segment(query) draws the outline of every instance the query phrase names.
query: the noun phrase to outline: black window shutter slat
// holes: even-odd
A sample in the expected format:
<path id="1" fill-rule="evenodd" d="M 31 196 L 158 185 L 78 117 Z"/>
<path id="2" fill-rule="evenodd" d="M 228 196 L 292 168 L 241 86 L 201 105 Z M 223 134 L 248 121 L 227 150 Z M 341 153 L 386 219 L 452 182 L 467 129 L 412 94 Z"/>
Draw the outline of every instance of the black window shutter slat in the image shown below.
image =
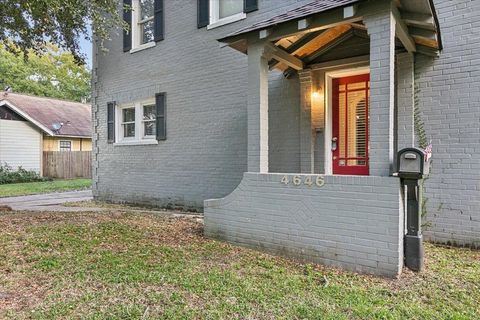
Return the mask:
<path id="1" fill-rule="evenodd" d="M 126 52 L 131 50 L 132 46 L 132 9 L 131 11 L 132 5 L 132 0 L 123 0 L 124 9 L 123 10 L 123 18 L 124 22 L 128 25 L 128 31 L 126 30 L 123 31 L 123 51 Z M 125 7 L 129 7 L 126 10 Z"/>
<path id="2" fill-rule="evenodd" d="M 198 4 L 197 13 L 197 24 L 198 28 L 202 28 L 207 26 L 209 23 L 209 1 L 211 0 L 197 0 L 197 6 Z"/>
<path id="3" fill-rule="evenodd" d="M 247 13 L 252 12 L 258 10 L 258 0 L 244 0 L 244 13 Z"/>
<path id="4" fill-rule="evenodd" d="M 164 24 L 165 26 L 164 19 L 164 1 L 162 0 L 155 0 L 154 7 L 154 39 L 156 42 L 164 39 Z"/>
<path id="5" fill-rule="evenodd" d="M 157 93 L 156 96 L 156 136 L 157 140 L 166 140 L 166 93 Z"/>
<path id="6" fill-rule="evenodd" d="M 112 144 L 115 140 L 115 102 L 108 102 L 107 105 L 107 142 Z"/>

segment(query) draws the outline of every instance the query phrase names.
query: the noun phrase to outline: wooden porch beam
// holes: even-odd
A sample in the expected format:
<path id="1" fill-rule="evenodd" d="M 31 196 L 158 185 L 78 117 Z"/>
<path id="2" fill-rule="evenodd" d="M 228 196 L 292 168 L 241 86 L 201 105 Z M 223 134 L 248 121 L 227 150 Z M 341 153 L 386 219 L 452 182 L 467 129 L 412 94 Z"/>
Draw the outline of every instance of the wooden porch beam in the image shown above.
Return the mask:
<path id="1" fill-rule="evenodd" d="M 282 23 L 276 26 L 272 26 L 268 27 L 271 31 L 265 39 L 271 42 L 275 42 L 283 38 L 284 38 L 296 35 L 304 35 L 309 33 L 328 29 L 342 25 L 356 23 L 361 23 L 363 19 L 363 15 L 356 12 L 354 16 L 348 18 L 344 18 L 344 12 L 342 7 L 337 9 L 320 13 L 308 18 L 308 25 L 306 29 L 300 30 L 298 28 L 298 20 L 294 20 Z M 255 41 L 259 39 L 259 30 L 255 31 L 253 30 L 248 33 L 235 35 L 218 40 L 220 41 L 228 46 L 232 43 L 238 42 L 247 39 L 247 41 L 251 40 Z"/>
<path id="2" fill-rule="evenodd" d="M 436 29 L 434 19 L 431 15 L 422 14 L 402 11 L 401 16 L 407 26 L 409 26 L 421 28 L 433 31 L 437 30 Z"/>
<path id="3" fill-rule="evenodd" d="M 367 29 L 365 25 L 360 23 L 352 23 L 351 26 L 356 29 L 363 30 L 365 30 L 366 32 Z"/>
<path id="4" fill-rule="evenodd" d="M 439 51 L 438 49 L 427 46 L 421 45 L 417 45 L 417 52 L 428 56 L 434 57 L 438 57 L 439 55 Z"/>
<path id="5" fill-rule="evenodd" d="M 298 34 L 302 34 L 317 31 L 328 29 L 341 25 L 353 23 L 362 21 L 363 17 L 358 15 L 348 18 L 344 18 L 343 8 L 330 11 L 317 14 L 317 15 L 310 18 L 310 23 L 307 29 L 302 30 L 298 31 L 298 25 L 297 21 L 288 22 L 280 25 L 274 28 L 268 38 L 269 41 L 275 41 L 287 37 Z"/>
<path id="6" fill-rule="evenodd" d="M 298 50 L 306 45 L 325 32 L 325 30 L 322 30 L 318 32 L 313 32 L 306 34 L 300 38 L 300 39 L 293 43 L 287 48 L 285 48 L 285 52 L 286 51 L 290 54 L 291 54 Z"/>
<path id="7" fill-rule="evenodd" d="M 412 36 L 412 37 L 416 36 L 421 37 L 428 39 L 435 40 L 437 39 L 437 35 L 435 31 L 414 27 L 409 27 L 409 32 Z"/>
<path id="8" fill-rule="evenodd" d="M 418 28 L 409 28 L 410 32 L 411 35 L 417 45 L 421 45 L 429 47 L 436 49 L 438 49 L 438 45 L 437 36 L 436 32 L 429 30 Z"/>
<path id="9" fill-rule="evenodd" d="M 304 19 L 298 20 L 298 30 L 302 30 L 307 28 L 310 24 L 310 19 L 306 18 Z"/>
<path id="10" fill-rule="evenodd" d="M 408 28 L 404 21 L 402 19 L 400 13 L 396 7 L 392 7 L 392 13 L 394 17 L 395 23 L 395 31 L 396 35 L 400 40 L 408 52 L 416 52 L 416 46 L 415 42 L 411 36 L 410 36 Z"/>
<path id="11" fill-rule="evenodd" d="M 310 63 L 315 60 L 322 55 L 329 51 L 343 42 L 349 39 L 354 36 L 354 32 L 353 29 L 351 29 L 345 33 L 342 34 L 314 52 L 306 57 L 306 63 Z"/>
<path id="12" fill-rule="evenodd" d="M 287 52 L 280 48 L 270 43 L 266 43 L 266 51 L 267 49 L 269 55 L 276 60 L 283 63 L 296 70 L 301 70 L 305 67 L 303 61 L 291 55 Z"/>
<path id="13" fill-rule="evenodd" d="M 263 39 L 267 37 L 271 32 L 271 29 L 263 29 L 259 31 L 259 39 Z"/>
<path id="14" fill-rule="evenodd" d="M 321 30 L 321 31 L 309 33 L 303 36 L 298 40 L 285 49 L 286 52 L 290 54 L 294 54 L 294 52 L 300 49 L 306 45 L 311 41 L 312 41 L 323 33 L 326 30 Z M 279 63 L 278 61 L 274 61 L 269 65 L 271 70 L 272 69 L 276 67 Z"/>
<path id="15" fill-rule="evenodd" d="M 353 29 L 352 31 L 355 36 L 366 39 L 370 39 L 370 38 L 366 30 L 365 28 L 365 30 L 361 29 L 363 30 L 357 29 Z"/>

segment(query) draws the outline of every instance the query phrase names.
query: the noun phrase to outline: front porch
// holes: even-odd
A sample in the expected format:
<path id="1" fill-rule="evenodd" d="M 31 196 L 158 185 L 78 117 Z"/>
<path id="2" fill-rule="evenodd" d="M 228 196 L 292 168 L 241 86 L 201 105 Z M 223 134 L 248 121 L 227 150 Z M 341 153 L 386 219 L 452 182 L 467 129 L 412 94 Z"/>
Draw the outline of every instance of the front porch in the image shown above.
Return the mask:
<path id="1" fill-rule="evenodd" d="M 351 270 L 392 276 L 401 273 L 403 262 L 404 210 L 399 179 L 393 176 L 397 149 L 414 146 L 414 53 L 436 55 L 441 47 L 434 17 L 434 10 L 427 1 L 421 5 L 414 1 L 341 1 L 336 4 L 319 0 L 301 8 L 259 23 L 220 40 L 234 48 L 248 54 L 248 170 L 238 188 L 224 199 L 205 200 L 205 234 L 209 236 L 306 260 L 343 267 Z M 290 129 L 280 123 L 273 123 L 280 128 L 268 128 L 273 124 L 269 100 L 269 72 L 273 69 L 279 69 L 287 79 L 299 82 L 298 107 L 298 152 L 291 156 L 298 165 L 282 166 L 282 173 L 272 169 L 276 152 L 269 149 L 275 131 Z"/>

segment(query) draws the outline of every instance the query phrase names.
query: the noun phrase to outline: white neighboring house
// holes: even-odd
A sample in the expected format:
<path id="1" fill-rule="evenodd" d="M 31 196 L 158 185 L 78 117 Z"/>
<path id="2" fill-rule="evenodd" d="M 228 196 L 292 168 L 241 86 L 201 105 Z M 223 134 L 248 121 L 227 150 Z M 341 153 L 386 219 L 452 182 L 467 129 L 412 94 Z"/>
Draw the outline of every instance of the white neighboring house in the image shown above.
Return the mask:
<path id="1" fill-rule="evenodd" d="M 39 127 L 28 121 L 22 120 L 13 121 L 11 120 L 0 119 L 0 161 L 2 165 L 6 163 L 15 169 L 20 166 L 28 170 L 33 170 L 40 173 L 42 168 L 41 164 L 42 158 L 42 146 L 43 132 Z"/>
<path id="2" fill-rule="evenodd" d="M 15 169 L 19 167 L 29 170 L 33 170 L 42 174 L 43 151 L 91 151 L 91 106 L 76 102 L 4 92 L 6 93 L 0 94 L 0 164 L 7 164 Z"/>

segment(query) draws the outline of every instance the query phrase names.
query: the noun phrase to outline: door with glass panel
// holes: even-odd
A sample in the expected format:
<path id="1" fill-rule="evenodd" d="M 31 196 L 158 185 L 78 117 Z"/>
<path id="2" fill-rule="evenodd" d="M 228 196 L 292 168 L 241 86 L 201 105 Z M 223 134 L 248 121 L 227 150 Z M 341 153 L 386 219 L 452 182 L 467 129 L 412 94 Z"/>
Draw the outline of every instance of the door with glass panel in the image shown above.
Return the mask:
<path id="1" fill-rule="evenodd" d="M 332 84 L 333 119 L 332 140 L 333 174 L 359 175 L 369 175 L 369 149 L 368 145 L 369 117 L 369 74 L 346 77 L 333 79 Z"/>

